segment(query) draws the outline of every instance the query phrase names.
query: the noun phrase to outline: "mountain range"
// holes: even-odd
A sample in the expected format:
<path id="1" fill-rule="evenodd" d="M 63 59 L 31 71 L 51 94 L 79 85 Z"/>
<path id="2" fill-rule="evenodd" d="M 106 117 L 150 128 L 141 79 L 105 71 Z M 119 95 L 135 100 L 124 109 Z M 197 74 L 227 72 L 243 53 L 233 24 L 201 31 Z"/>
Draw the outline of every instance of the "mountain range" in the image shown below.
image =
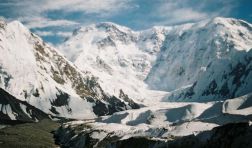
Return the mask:
<path id="1" fill-rule="evenodd" d="M 81 138 L 89 136 L 94 141 L 92 146 L 98 146 L 104 142 L 104 138 L 114 138 L 119 140 L 142 136 L 162 139 L 174 136 L 184 136 L 211 129 L 224 124 L 236 122 L 249 122 L 252 118 L 252 102 L 251 98 L 252 88 L 252 25 L 245 21 L 231 18 L 217 17 L 199 22 L 172 26 L 156 26 L 147 30 L 137 31 L 109 22 L 104 22 L 81 27 L 73 31 L 72 35 L 59 45 L 53 45 L 46 43 L 38 36 L 30 31 L 21 23 L 17 21 L 7 22 L 0 20 L 0 108 L 1 122 L 32 122 L 47 118 L 53 119 L 60 118 L 85 120 L 89 121 L 74 121 L 61 126 L 58 132 L 65 135 L 69 133 L 69 128 L 80 135 L 72 134 L 66 143 L 73 141 L 78 143 Z M 80 133 L 79 129 L 83 129 L 85 132 Z M 83 124 L 89 124 L 84 128 Z"/>
<path id="2" fill-rule="evenodd" d="M 194 101 L 199 102 L 218 100 L 223 100 L 244 95 L 250 92 L 252 88 L 251 71 L 251 51 L 252 45 L 251 36 L 252 27 L 249 23 L 239 20 L 228 18 L 222 18 L 218 17 L 213 19 L 204 21 L 197 23 L 168 27 L 154 27 L 150 29 L 142 31 L 134 31 L 128 28 L 111 23 L 100 23 L 80 28 L 74 31 L 73 35 L 66 40 L 59 48 L 69 60 L 82 70 L 87 70 L 98 77 L 102 88 L 111 94 L 119 96 L 121 90 L 136 100 L 144 100 L 149 98 L 158 91 L 167 92 L 163 93 L 162 100 L 173 101 Z"/>

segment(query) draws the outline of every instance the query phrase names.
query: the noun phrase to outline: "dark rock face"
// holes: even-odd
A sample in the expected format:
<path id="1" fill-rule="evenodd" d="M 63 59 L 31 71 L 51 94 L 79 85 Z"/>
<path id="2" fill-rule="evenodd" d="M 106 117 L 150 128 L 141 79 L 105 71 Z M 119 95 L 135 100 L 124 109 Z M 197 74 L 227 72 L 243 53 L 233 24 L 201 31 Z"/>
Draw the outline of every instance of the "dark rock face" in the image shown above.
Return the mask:
<path id="1" fill-rule="evenodd" d="M 139 109 L 140 107 L 140 105 L 136 103 L 130 98 L 129 98 L 127 94 L 125 94 L 121 89 L 120 91 L 119 98 L 123 99 L 124 101 L 128 103 L 128 105 L 132 107 L 132 109 Z"/>
<path id="2" fill-rule="evenodd" d="M 95 105 L 93 106 L 93 110 L 96 115 L 99 116 L 106 115 L 110 115 L 114 113 L 119 111 L 123 111 L 129 109 L 136 109 L 140 108 L 140 106 L 132 100 L 127 97 L 129 96 L 123 96 L 125 97 L 121 98 L 123 101 L 119 100 L 117 97 L 113 96 L 110 97 L 106 96 L 102 99 L 108 103 L 106 104 L 99 100 L 92 100 L 95 101 Z M 124 100 L 126 102 L 123 102 Z"/>
<path id="3" fill-rule="evenodd" d="M 125 94 L 124 95 L 123 91 L 120 91 L 119 100 L 117 97 L 113 96 L 108 96 L 102 91 L 103 96 L 102 100 L 96 99 L 94 99 L 90 97 L 86 97 L 87 101 L 94 103 L 93 110 L 94 113 L 98 116 L 110 115 L 116 112 L 123 111 L 129 109 L 139 109 L 140 107 L 141 106 L 136 103 Z M 123 100 L 120 100 L 121 99 Z"/>
<path id="4" fill-rule="evenodd" d="M 222 148 L 248 148 L 252 147 L 252 140 L 251 142 L 252 136 L 252 126 L 247 123 L 230 123 L 232 124 L 228 124 L 218 127 L 215 128 L 211 131 L 202 132 L 196 136 L 192 135 L 181 138 L 170 142 L 169 147 L 179 148 L 180 147 L 204 148 L 217 148 L 215 147 Z"/>
<path id="5" fill-rule="evenodd" d="M 72 113 L 72 109 L 69 107 L 69 98 L 70 100 L 69 96 L 70 98 L 69 94 L 66 93 L 61 91 L 61 90 L 58 89 L 58 94 L 56 94 L 56 99 L 51 102 L 51 106 L 52 104 L 50 111 L 55 114 L 57 114 L 55 115 L 59 114 L 55 107 L 58 107 L 65 106 L 68 112 L 71 113 Z"/>
<path id="6" fill-rule="evenodd" d="M 198 134 L 199 135 L 191 135 L 183 137 L 168 137 L 162 140 L 151 139 L 151 137 L 132 137 L 127 139 L 121 140 L 120 137 L 107 136 L 101 141 L 97 144 L 98 140 L 94 139 L 90 136 L 92 132 L 104 132 L 102 131 L 95 131 L 91 129 L 87 125 L 83 124 L 76 127 L 74 129 L 70 127 L 65 128 L 61 126 L 55 133 L 55 139 L 57 144 L 61 145 L 61 147 L 71 147 L 75 148 L 84 147 L 94 147 L 117 148 L 126 148 L 130 147 L 135 148 L 147 148 L 145 147 L 152 148 L 179 148 L 183 147 L 190 148 L 217 148 L 215 147 L 222 148 L 252 148 L 252 127 L 249 123 L 243 122 L 245 123 L 232 123 L 217 127 L 210 131 L 206 131 Z"/>
<path id="7" fill-rule="evenodd" d="M 26 122 L 33 122 L 38 120 L 47 119 L 49 118 L 47 114 L 31 105 L 26 102 L 22 101 L 19 100 L 14 97 L 2 89 L 0 87 L 0 123 L 9 124 L 21 123 Z M 16 120 L 10 119 L 12 118 L 8 115 L 11 114 L 15 115 Z M 11 112 L 8 112 L 7 111 L 7 108 L 11 109 Z M 7 113 L 6 115 L 6 111 Z"/>
<path id="8" fill-rule="evenodd" d="M 209 140 L 209 141 L 206 142 L 206 144 L 209 148 L 213 148 L 217 146 L 220 148 L 231 147 L 229 148 L 234 148 L 238 147 L 243 148 L 248 147 L 252 147 L 252 140 L 251 142 L 252 136 L 252 126 L 247 123 L 236 123 L 232 124 L 228 124 L 222 127 L 216 128 L 213 131 L 214 133 Z"/>
<path id="9" fill-rule="evenodd" d="M 105 100 L 107 100 L 109 104 L 106 104 L 99 100 L 96 101 L 94 107 L 93 105 L 93 110 L 95 114 L 99 116 L 106 115 L 110 115 L 116 112 L 120 111 L 127 110 L 127 107 L 125 103 L 116 98 L 117 97 L 111 96 L 113 97 L 106 97 Z"/>
<path id="10" fill-rule="evenodd" d="M 69 99 L 69 95 L 68 94 L 63 92 L 59 90 L 58 89 L 59 94 L 56 94 L 56 98 L 57 97 L 51 104 L 54 106 L 58 106 L 57 107 L 68 105 Z"/>
<path id="11" fill-rule="evenodd" d="M 140 137 L 134 137 L 124 140 L 115 142 L 108 145 L 107 148 L 111 147 L 112 148 L 126 148 L 130 147 L 135 148 L 155 148 L 168 147 L 168 143 L 167 143 L 163 141 L 152 140 L 148 138 Z"/>
<path id="12" fill-rule="evenodd" d="M 66 148 L 70 147 L 75 148 L 83 148 L 85 147 L 89 148 L 93 147 L 93 146 L 96 141 L 89 136 L 90 131 L 88 130 L 82 131 L 84 132 L 79 132 L 78 130 L 74 130 L 69 127 L 67 128 L 66 129 L 61 126 L 54 134 L 55 142 L 56 144 L 61 146 L 62 148 Z M 88 128 L 84 126 L 86 125 L 80 125 L 80 128 Z"/>

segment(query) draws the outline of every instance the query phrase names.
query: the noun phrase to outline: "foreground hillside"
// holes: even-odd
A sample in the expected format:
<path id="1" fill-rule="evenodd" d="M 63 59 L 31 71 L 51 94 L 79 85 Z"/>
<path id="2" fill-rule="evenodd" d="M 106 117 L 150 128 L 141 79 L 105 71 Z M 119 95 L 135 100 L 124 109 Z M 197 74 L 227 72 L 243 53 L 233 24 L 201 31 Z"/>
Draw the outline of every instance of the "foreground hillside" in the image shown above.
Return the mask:
<path id="1" fill-rule="evenodd" d="M 29 123 L 17 125 L 0 129 L 0 147 L 7 148 L 12 148 L 16 147 L 23 148 L 33 148 L 44 147 L 51 148 L 58 147 L 55 143 L 53 138 L 53 134 L 52 132 L 58 128 L 59 124 L 59 123 L 51 121 L 52 120 L 43 120 L 37 123 Z"/>

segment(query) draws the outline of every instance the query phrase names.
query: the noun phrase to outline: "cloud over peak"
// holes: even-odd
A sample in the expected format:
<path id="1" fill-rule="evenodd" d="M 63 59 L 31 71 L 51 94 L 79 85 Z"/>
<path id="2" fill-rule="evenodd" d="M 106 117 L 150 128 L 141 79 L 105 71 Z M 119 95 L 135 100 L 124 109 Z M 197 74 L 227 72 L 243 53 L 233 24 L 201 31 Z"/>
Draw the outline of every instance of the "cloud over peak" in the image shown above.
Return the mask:
<path id="1" fill-rule="evenodd" d="M 22 22 L 31 29 L 38 32 L 43 36 L 49 36 L 64 37 L 70 34 L 69 33 L 61 34 L 61 35 L 56 32 L 70 32 L 76 28 L 81 26 L 99 22 L 114 22 L 138 30 L 145 29 L 157 25 L 174 25 L 191 22 L 199 21 L 203 19 L 212 18 L 217 16 L 230 17 L 236 13 L 237 13 L 237 7 L 243 3 L 237 0 L 163 0 L 0 0 L 0 16 L 4 16 L 8 20 L 18 20 Z M 252 4 L 251 0 L 241 0 L 247 2 Z M 252 12 L 249 12 L 249 19 Z"/>

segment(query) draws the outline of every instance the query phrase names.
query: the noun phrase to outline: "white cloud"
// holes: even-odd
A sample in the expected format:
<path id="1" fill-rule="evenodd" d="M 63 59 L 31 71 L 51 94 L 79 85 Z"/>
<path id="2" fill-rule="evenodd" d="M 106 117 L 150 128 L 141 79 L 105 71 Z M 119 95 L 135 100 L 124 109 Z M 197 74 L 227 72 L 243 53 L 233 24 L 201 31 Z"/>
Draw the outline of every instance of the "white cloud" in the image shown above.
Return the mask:
<path id="1" fill-rule="evenodd" d="M 46 36 L 54 36 L 56 34 L 50 31 L 35 31 L 35 35 L 36 34 L 43 37 Z"/>
<path id="2" fill-rule="evenodd" d="M 53 36 L 64 37 L 64 38 L 68 37 L 72 35 L 72 32 L 66 32 L 60 31 L 56 32 L 50 31 L 35 31 L 35 35 L 36 34 L 42 37 L 49 36 Z"/>
<path id="3" fill-rule="evenodd" d="M 45 2 L 44 0 L 44 4 L 40 9 L 40 11 L 51 10 L 60 10 L 64 9 L 64 11 L 81 11 L 87 13 L 108 13 L 113 14 L 111 13 L 119 10 L 126 9 L 130 7 L 129 2 L 131 1 L 127 0 L 46 0 Z"/>
<path id="4" fill-rule="evenodd" d="M 180 23 L 197 21 L 218 16 L 225 16 L 229 14 L 236 5 L 237 7 L 237 1 L 233 0 L 226 1 L 220 0 L 201 0 L 196 2 L 195 0 L 160 0 L 160 5 L 158 5 L 158 7 L 157 11 L 152 12 L 151 16 L 156 16 L 161 20 L 153 23 L 158 25 L 167 24 L 175 24 Z"/>
<path id="5" fill-rule="evenodd" d="M 67 20 L 60 19 L 58 20 L 53 20 L 48 18 L 40 17 L 31 17 L 33 18 L 26 17 L 22 17 L 17 20 L 19 20 L 26 23 L 26 26 L 29 28 L 34 28 L 32 29 L 39 28 L 49 27 L 58 26 L 74 26 L 79 24 L 78 22 Z"/>
<path id="6" fill-rule="evenodd" d="M 38 30 L 45 30 L 46 27 L 52 27 L 57 31 L 50 32 L 38 32 L 42 36 L 69 36 L 69 33 L 61 32 L 56 32 L 59 31 L 69 31 L 81 25 L 87 25 L 91 23 L 95 23 L 98 21 L 108 21 L 115 20 L 133 26 L 138 29 L 142 29 L 151 27 L 155 25 L 171 25 L 190 22 L 193 22 L 208 18 L 212 18 L 216 16 L 228 16 L 234 9 L 240 1 L 234 0 L 145 0 L 147 1 L 141 0 L 7 0 L 7 2 L 0 2 L 0 6 L 3 5 L 8 8 L 12 8 L 11 10 L 3 9 L 1 12 L 8 11 L 13 18 L 11 19 L 18 19 L 31 29 Z M 78 12 L 76 16 L 72 17 L 73 12 Z M 116 17 L 120 15 L 120 19 Z"/>
<path id="7" fill-rule="evenodd" d="M 56 35 L 62 37 L 70 37 L 72 34 L 72 32 L 56 32 Z"/>
<path id="8" fill-rule="evenodd" d="M 94 13 L 102 15 L 115 15 L 117 11 L 119 11 L 133 7 L 133 5 L 131 5 L 132 0 L 27 0 L 23 1 L 19 0 L 13 0 L 15 1 L 13 5 L 17 7 L 18 7 L 18 12 L 24 15 L 30 16 L 39 15 L 49 11 L 61 10 L 63 12 L 76 12 L 74 11 L 83 12 L 88 14 L 90 13 Z"/>
<path id="9" fill-rule="evenodd" d="M 196 11 L 190 8 L 182 8 L 178 9 L 173 9 L 172 11 L 170 10 L 162 9 L 160 13 L 161 16 L 160 16 L 164 22 L 171 23 L 169 24 L 178 23 L 192 21 L 196 21 L 201 20 L 207 18 L 207 13 L 201 12 Z M 167 13 L 167 12 L 171 12 L 169 13 Z"/>
<path id="10" fill-rule="evenodd" d="M 133 0 L 21 0 L 13 0 L 12 2 L 0 3 L 11 6 L 14 9 L 10 10 L 17 15 L 19 15 L 18 19 L 24 22 L 28 27 L 33 29 L 36 28 L 41 28 L 55 26 L 70 26 L 79 24 L 73 21 L 63 19 L 59 20 L 50 19 L 45 14 L 51 11 L 57 11 L 57 10 L 61 11 L 63 15 L 69 12 L 81 12 L 87 14 L 96 14 L 97 16 L 106 17 L 115 15 L 119 11 L 131 8 L 130 2 Z"/>

